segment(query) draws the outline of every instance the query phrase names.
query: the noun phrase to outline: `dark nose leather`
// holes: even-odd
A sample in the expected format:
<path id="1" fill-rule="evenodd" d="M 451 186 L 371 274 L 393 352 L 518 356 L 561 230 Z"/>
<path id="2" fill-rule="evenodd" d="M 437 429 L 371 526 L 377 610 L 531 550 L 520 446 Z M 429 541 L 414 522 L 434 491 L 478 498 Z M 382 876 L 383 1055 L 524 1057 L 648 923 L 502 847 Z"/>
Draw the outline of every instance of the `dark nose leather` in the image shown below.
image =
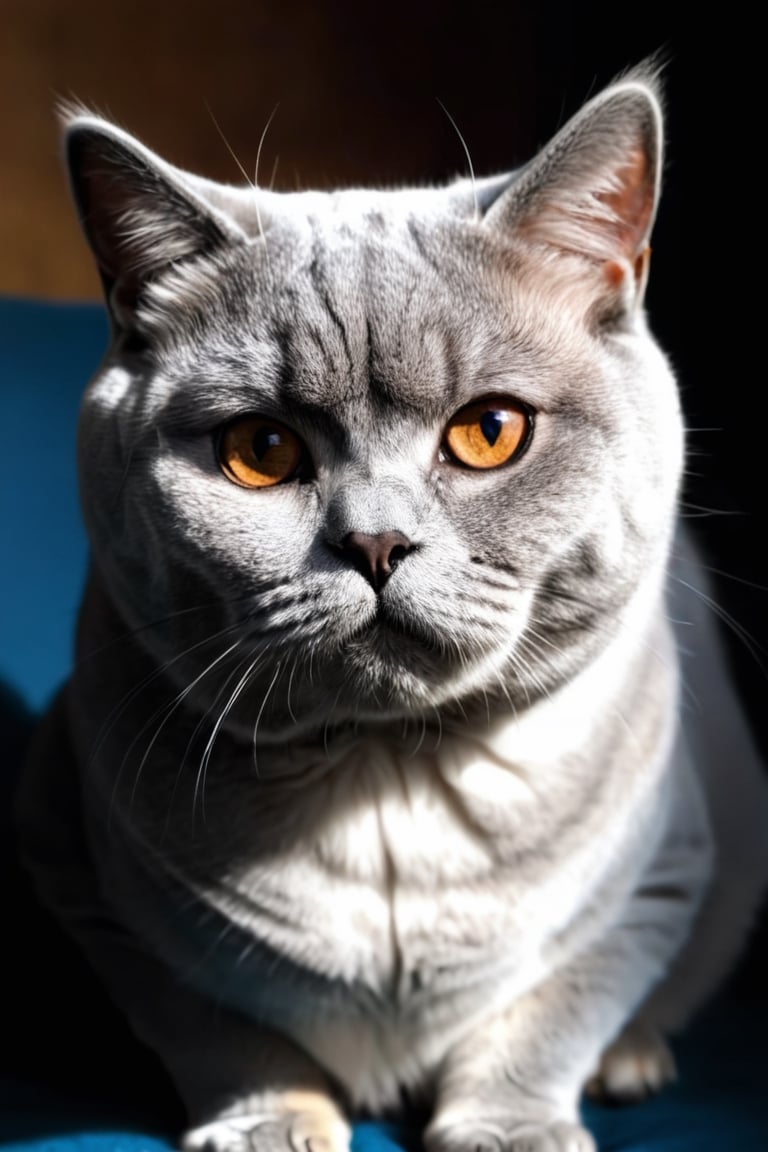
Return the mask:
<path id="1" fill-rule="evenodd" d="M 350 532 L 344 538 L 341 545 L 343 554 L 349 561 L 369 582 L 378 593 L 383 587 L 397 565 L 413 548 L 411 541 L 399 531 L 389 531 L 378 534 L 370 534 L 359 532 Z"/>

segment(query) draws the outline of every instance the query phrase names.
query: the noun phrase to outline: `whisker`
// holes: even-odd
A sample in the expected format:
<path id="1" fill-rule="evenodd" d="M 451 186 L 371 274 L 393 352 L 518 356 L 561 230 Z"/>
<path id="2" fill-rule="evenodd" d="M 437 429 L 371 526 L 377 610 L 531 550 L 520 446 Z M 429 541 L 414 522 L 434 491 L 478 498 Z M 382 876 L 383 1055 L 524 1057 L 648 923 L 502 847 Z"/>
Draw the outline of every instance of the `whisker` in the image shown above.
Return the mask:
<path id="1" fill-rule="evenodd" d="M 253 764 L 255 773 L 258 778 L 259 774 L 257 748 L 257 740 L 259 725 L 269 697 L 275 685 L 281 670 L 282 662 L 278 661 L 277 667 L 263 698 L 256 719 L 253 732 L 252 744 L 253 750 Z"/>
<path id="2" fill-rule="evenodd" d="M 261 135 L 257 149 L 253 187 L 255 192 L 258 190 L 258 174 L 261 155 L 263 146 L 267 133 L 272 122 L 279 107 L 279 101 L 274 107 L 266 123 Z M 258 228 L 259 234 L 265 245 L 266 252 L 266 239 L 263 227 L 259 203 L 257 196 L 255 204 Z"/>
<path id="3" fill-rule="evenodd" d="M 522 670 L 519 674 L 526 693 L 526 697 L 529 707 L 531 702 L 523 677 L 527 678 L 540 694 L 548 699 L 552 699 L 551 693 L 545 682 L 527 665 L 523 665 L 521 659 L 526 648 L 535 657 L 546 663 L 550 657 L 542 651 L 545 644 L 557 655 L 563 655 L 563 649 L 541 634 L 534 625 L 544 623 L 532 617 L 520 639 L 519 647 L 513 653 L 518 669 Z"/>
<path id="4" fill-rule="evenodd" d="M 419 738 L 416 745 L 410 754 L 409 758 L 415 758 L 418 754 L 422 747 L 426 736 L 426 718 L 423 713 L 420 718 L 421 722 L 421 730 Z"/>
<path id="5" fill-rule="evenodd" d="M 495 675 L 502 693 L 508 704 L 513 715 L 516 715 L 517 709 L 510 695 L 508 686 L 500 669 L 495 671 Z"/>
<path id="6" fill-rule="evenodd" d="M 225 707 L 221 712 L 214 725 L 203 753 L 196 778 L 193 797 L 192 814 L 194 824 L 197 801 L 199 790 L 201 795 L 201 812 L 203 823 L 206 823 L 205 802 L 205 783 L 208 767 L 218 733 L 231 710 L 257 668 L 264 654 L 264 648 L 254 658 L 234 689 Z M 238 669 L 243 666 L 240 662 Z"/>
<path id="7" fill-rule="evenodd" d="M 210 705 L 203 713 L 197 723 L 188 741 L 177 772 L 169 801 L 163 836 L 168 832 L 173 807 L 179 784 L 192 749 L 208 718 L 215 709 L 231 684 L 242 668 L 250 659 L 251 652 L 244 659 L 238 662 L 217 691 L 213 700 Z M 193 807 L 193 822 L 194 820 L 194 805 Z"/>
<path id="8" fill-rule="evenodd" d="M 184 616 L 208 610 L 219 610 L 222 604 L 229 605 L 238 604 L 241 600 L 253 600 L 253 592 L 248 592 L 238 596 L 225 599 L 213 600 L 175 611 L 166 615 L 147 622 L 134 628 L 127 629 L 103 644 L 87 652 L 80 657 L 75 667 L 79 668 L 85 663 L 108 651 L 118 644 L 134 637 L 139 636 L 146 632 L 160 627 Z M 237 627 L 241 622 L 226 627 Z"/>
<path id="9" fill-rule="evenodd" d="M 241 950 L 235 959 L 234 966 L 236 969 L 241 967 L 255 949 L 258 942 L 255 939 L 248 942 Z"/>
<path id="10" fill-rule="evenodd" d="M 466 142 L 455 120 L 442 101 L 436 97 L 438 103 L 453 127 L 459 139 L 465 154 L 469 169 L 472 186 L 474 205 L 474 216 L 475 222 L 479 222 L 481 218 L 474 168 L 472 162 L 470 153 Z"/>
<path id="11" fill-rule="evenodd" d="M 718 616 L 734 635 L 738 638 L 757 665 L 763 675 L 768 679 L 768 670 L 763 660 L 765 652 L 752 635 L 720 604 L 701 590 L 678 576 L 673 575 L 675 581 L 695 594 Z"/>
<path id="12" fill-rule="evenodd" d="M 323 747 L 326 758 L 329 758 L 329 743 L 328 745 L 329 730 L 341 695 L 344 689 L 345 684 L 342 684 L 337 691 L 332 707 L 327 711 L 323 732 Z"/>
<path id="13" fill-rule="evenodd" d="M 166 714 L 156 729 L 145 751 L 139 764 L 131 791 L 129 803 L 129 809 L 133 806 L 139 783 L 144 767 L 158 738 L 173 714 L 205 676 L 242 643 L 242 637 L 238 639 L 217 657 L 182 690 L 171 703 L 170 707 L 166 706 L 154 714 L 149 723 L 165 710 Z M 120 772 L 137 741 L 148 728 L 146 723 L 129 745 L 122 763 Z"/>
<path id="14" fill-rule="evenodd" d="M 298 655 L 293 659 L 287 687 L 286 702 L 287 711 L 291 719 L 295 725 L 299 723 L 293 711 L 291 700 L 291 692 L 293 681 L 297 666 L 298 660 Z"/>
<path id="15" fill-rule="evenodd" d="M 745 515 L 745 513 L 732 509 L 715 508 L 696 504 L 689 502 L 680 502 L 681 515 L 687 519 L 691 519 L 709 517 L 732 517 Z"/>
<path id="16" fill-rule="evenodd" d="M 443 734 L 442 718 L 438 709 L 433 706 L 433 710 L 437 721 L 437 733 L 434 745 L 433 752 L 437 752 L 442 742 Z"/>
<path id="17" fill-rule="evenodd" d="M 704 570 L 718 576 L 761 592 L 768 592 L 768 585 L 764 585 L 707 564 L 699 561 L 700 567 Z"/>
<path id="18" fill-rule="evenodd" d="M 185 976 L 187 980 L 191 980 L 195 974 L 202 971 L 204 967 L 214 956 L 217 951 L 231 933 L 237 930 L 238 926 L 234 920 L 230 920 L 222 928 L 208 945 L 195 959 L 190 961 L 185 970 Z"/>
<path id="19" fill-rule="evenodd" d="M 204 105 L 212 122 L 229 153 L 249 186 L 255 191 L 257 187 L 252 182 L 246 170 L 233 149 L 218 122 L 208 102 L 204 100 Z"/>
<path id="20" fill-rule="evenodd" d="M 97 734 L 89 760 L 89 767 L 93 765 L 115 725 L 135 698 L 154 681 L 163 675 L 174 665 L 200 648 L 215 641 L 241 627 L 241 623 L 237 622 L 222 629 L 218 632 L 190 646 L 156 668 L 123 696 L 107 716 Z"/>

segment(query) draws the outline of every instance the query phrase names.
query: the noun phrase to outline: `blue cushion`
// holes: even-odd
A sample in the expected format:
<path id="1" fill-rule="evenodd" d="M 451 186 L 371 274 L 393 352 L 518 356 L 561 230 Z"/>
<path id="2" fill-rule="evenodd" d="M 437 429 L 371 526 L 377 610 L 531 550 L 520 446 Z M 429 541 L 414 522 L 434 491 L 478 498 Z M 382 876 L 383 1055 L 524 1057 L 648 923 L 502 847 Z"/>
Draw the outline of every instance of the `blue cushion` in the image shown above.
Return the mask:
<path id="1" fill-rule="evenodd" d="M 101 307 L 54 305 L 5 299 L 0 302 L 0 517 L 6 548 L 0 603 L 0 680 L 14 688 L 26 705 L 35 710 L 43 706 L 69 667 L 76 607 L 85 569 L 86 545 L 78 509 L 75 463 L 75 432 L 80 396 L 107 345 L 107 322 Z"/>
<path id="2" fill-rule="evenodd" d="M 2 780 L 8 794 L 32 718 L 43 708 L 70 666 L 76 608 L 86 566 L 86 543 L 77 507 L 75 463 L 75 428 L 80 395 L 106 347 L 107 327 L 102 308 L 0 299 L 0 520 L 5 548 L 0 573 L 2 622 L 0 656 L 0 739 L 7 767 Z M 32 1152 L 161 1152 L 170 1148 L 179 1112 L 171 1091 L 151 1057 L 132 1042 L 77 955 L 35 904 L 16 866 L 7 829 L 2 842 L 5 988 L 0 1070 L 0 1146 Z M 768 1150 L 768 1110 L 766 1040 L 768 980 L 763 979 L 758 958 L 676 1046 L 682 1077 L 678 1084 L 647 1104 L 623 1109 L 587 1107 L 586 1114 L 604 1152 L 760 1152 Z M 384 1152 L 419 1148 L 417 1127 L 363 1122 L 355 1127 L 354 1152 Z"/>

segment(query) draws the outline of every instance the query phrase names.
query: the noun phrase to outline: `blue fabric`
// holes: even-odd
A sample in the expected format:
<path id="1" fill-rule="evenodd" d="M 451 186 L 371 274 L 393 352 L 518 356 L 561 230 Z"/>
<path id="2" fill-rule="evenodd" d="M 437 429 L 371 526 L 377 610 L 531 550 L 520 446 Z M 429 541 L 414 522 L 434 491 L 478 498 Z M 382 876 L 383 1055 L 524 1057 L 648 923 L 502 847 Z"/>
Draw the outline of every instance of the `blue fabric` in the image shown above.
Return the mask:
<path id="1" fill-rule="evenodd" d="M 42 707 L 69 666 L 76 606 L 85 568 L 86 544 L 78 509 L 75 464 L 75 431 L 80 397 L 107 344 L 107 323 L 101 307 L 53 305 L 7 299 L 0 301 L 0 522 L 5 543 L 0 604 L 0 679 L 13 687 L 31 709 Z"/>
<path id="2" fill-rule="evenodd" d="M 70 666 L 75 613 L 86 564 L 86 543 L 77 507 L 75 465 L 75 427 L 80 394 L 104 351 L 108 330 L 102 308 L 0 299 L 0 521 L 4 543 L 0 577 L 0 741 L 4 762 L 2 780 L 6 823 L 13 780 L 33 718 L 45 705 Z M 0 1040 L 0 1147 L 31 1152 L 167 1152 L 179 1122 L 178 1105 L 161 1071 L 130 1037 L 70 945 L 34 902 L 17 867 L 7 823 L 0 841 L 3 881 L 3 993 Z M 768 1152 L 768 1108 L 766 1042 L 768 982 L 764 948 L 676 1048 L 681 1071 L 680 1082 L 657 1098 L 632 1109 L 586 1107 L 586 1119 L 599 1138 L 601 1152 Z M 355 1127 L 354 1152 L 415 1152 L 419 1148 L 418 1127 L 364 1122 Z"/>

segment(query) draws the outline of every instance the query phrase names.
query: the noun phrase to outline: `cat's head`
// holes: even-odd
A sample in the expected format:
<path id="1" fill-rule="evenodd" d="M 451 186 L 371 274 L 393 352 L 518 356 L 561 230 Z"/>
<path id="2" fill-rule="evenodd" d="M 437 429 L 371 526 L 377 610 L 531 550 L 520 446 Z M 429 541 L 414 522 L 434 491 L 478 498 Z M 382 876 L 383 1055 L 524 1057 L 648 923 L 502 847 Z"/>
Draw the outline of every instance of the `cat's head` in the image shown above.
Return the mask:
<path id="1" fill-rule="evenodd" d="M 439 188 L 283 194 L 214 184 L 170 166 L 120 129 L 81 111 L 68 119 L 66 143 L 74 194 L 103 281 L 113 327 L 113 346 L 84 399 L 80 446 L 83 499 L 96 570 L 125 621 L 154 653 L 182 683 L 200 675 L 245 713 L 278 731 L 297 720 L 310 726 L 356 716 L 419 714 L 484 692 L 522 707 L 570 675 L 616 635 L 639 589 L 659 582 L 674 514 L 682 441 L 676 389 L 665 361 L 647 330 L 642 304 L 661 165 L 661 116 L 654 78 L 635 72 L 594 98 L 526 167 L 506 175 Z M 171 616 L 176 627 L 153 626 Z"/>

